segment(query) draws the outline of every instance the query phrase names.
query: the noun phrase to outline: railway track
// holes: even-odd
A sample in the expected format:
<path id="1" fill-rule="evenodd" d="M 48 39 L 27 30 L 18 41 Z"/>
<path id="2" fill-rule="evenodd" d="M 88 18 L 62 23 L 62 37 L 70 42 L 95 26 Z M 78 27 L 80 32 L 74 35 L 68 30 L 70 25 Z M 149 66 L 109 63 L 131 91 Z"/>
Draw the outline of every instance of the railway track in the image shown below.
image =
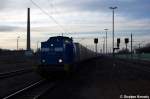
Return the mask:
<path id="1" fill-rule="evenodd" d="M 2 98 L 3 99 L 40 99 L 40 97 L 41 97 L 48 91 L 54 88 L 55 88 L 56 84 L 57 83 L 51 82 L 51 83 L 45 80 L 42 80 L 38 81 L 28 86 L 13 93 L 9 95 Z"/>
<path id="2" fill-rule="evenodd" d="M 123 99 L 124 95 L 132 95 L 130 94 L 137 95 L 143 95 L 143 93 L 146 94 L 144 93 L 149 93 L 149 89 L 148 89 L 145 87 L 150 78 L 149 72 L 150 74 L 150 68 L 147 67 L 149 66 L 144 67 L 140 64 L 135 64 L 131 62 L 116 60 L 116 65 L 113 73 L 114 73 L 113 79 L 114 78 L 115 78 L 114 81 L 116 85 L 119 90 L 120 94 L 120 98 L 122 97 Z"/>
<path id="3" fill-rule="evenodd" d="M 20 69 L 22 70 L 18 70 L 9 72 L 0 73 L 0 79 L 6 78 L 14 76 L 21 74 L 28 73 L 33 71 L 33 69 Z"/>
<path id="4" fill-rule="evenodd" d="M 112 62 L 113 67 L 112 65 L 111 69 L 110 73 L 111 71 L 111 78 L 109 79 L 112 79 L 114 83 L 114 84 L 120 93 L 121 94 L 125 93 L 124 92 L 124 89 L 122 87 L 120 83 L 120 73 L 119 72 L 120 70 L 118 65 L 114 64 L 114 62 Z"/>
<path id="5" fill-rule="evenodd" d="M 15 92 L 9 95 L 2 98 L 3 99 L 9 99 L 13 98 L 16 99 L 14 98 L 20 95 L 26 91 L 28 91 L 28 90 L 33 88 L 45 82 L 43 81 L 45 80 L 42 80 L 38 81 L 26 87 Z M 22 96 L 22 98 L 23 98 L 23 97 Z"/>
<path id="6" fill-rule="evenodd" d="M 144 71 L 150 73 L 150 64 L 143 64 L 145 63 L 141 64 L 143 63 L 138 64 L 137 62 L 135 65 L 135 62 L 124 60 L 119 60 L 118 62 L 121 64 L 127 64 L 125 65 L 136 69 L 137 69 L 141 71 Z"/>
<path id="7" fill-rule="evenodd" d="M 117 58 L 118 60 L 123 61 L 129 62 L 134 64 L 139 65 L 148 66 L 149 68 L 150 64 L 150 61 L 143 60 L 139 59 L 125 59 Z"/>

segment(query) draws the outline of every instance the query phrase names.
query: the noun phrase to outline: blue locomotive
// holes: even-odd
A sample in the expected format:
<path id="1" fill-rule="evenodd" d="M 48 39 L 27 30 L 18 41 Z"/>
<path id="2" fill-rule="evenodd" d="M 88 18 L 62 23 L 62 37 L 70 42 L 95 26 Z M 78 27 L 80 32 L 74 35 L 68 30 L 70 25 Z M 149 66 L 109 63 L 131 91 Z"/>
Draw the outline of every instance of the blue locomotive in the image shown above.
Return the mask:
<path id="1" fill-rule="evenodd" d="M 55 37 L 50 37 L 47 41 L 43 42 L 41 42 L 41 53 L 40 57 L 41 65 L 38 67 L 40 71 L 40 73 L 44 74 L 49 73 L 54 74 L 54 73 L 71 72 L 73 70 L 78 68 L 78 66 L 74 64 L 76 64 L 82 61 L 93 58 L 95 55 L 95 53 L 94 52 L 90 50 L 78 43 L 74 43 L 72 39 L 72 38 L 67 37 L 63 36 L 53 36 Z"/>

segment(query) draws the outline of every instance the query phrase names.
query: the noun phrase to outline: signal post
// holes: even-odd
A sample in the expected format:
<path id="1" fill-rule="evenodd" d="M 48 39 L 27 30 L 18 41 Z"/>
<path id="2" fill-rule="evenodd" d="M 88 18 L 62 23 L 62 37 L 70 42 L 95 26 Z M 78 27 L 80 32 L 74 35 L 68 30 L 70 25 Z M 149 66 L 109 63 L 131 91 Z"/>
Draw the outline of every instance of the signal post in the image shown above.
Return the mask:
<path id="1" fill-rule="evenodd" d="M 96 55 L 97 57 L 97 50 L 98 38 L 95 38 L 94 41 L 95 45 L 95 49 Z"/>

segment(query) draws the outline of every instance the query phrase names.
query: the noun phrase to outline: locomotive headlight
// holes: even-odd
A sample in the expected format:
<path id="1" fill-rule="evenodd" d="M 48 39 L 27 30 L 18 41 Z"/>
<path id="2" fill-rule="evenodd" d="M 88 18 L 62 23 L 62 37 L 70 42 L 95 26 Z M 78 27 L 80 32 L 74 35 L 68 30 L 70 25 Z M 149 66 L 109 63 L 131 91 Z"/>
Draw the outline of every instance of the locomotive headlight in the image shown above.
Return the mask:
<path id="1" fill-rule="evenodd" d="M 45 60 L 43 58 L 42 62 L 45 63 Z"/>
<path id="2" fill-rule="evenodd" d="M 61 59 L 57 60 L 60 62 L 58 63 L 62 63 L 63 60 Z"/>

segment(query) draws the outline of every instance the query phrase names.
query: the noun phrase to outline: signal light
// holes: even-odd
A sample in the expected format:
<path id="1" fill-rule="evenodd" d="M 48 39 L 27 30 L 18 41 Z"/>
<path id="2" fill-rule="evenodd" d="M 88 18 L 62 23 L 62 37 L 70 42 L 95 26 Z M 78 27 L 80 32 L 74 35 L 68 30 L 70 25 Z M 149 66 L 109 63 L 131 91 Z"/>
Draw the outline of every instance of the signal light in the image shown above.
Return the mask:
<path id="1" fill-rule="evenodd" d="M 119 48 L 120 44 L 120 38 L 117 38 L 117 48 Z"/>
<path id="2" fill-rule="evenodd" d="M 127 38 L 125 38 L 125 42 L 126 44 L 129 43 L 129 39 Z"/>
<path id="3" fill-rule="evenodd" d="M 121 43 L 120 42 L 120 38 L 117 38 L 117 44 Z"/>
<path id="4" fill-rule="evenodd" d="M 61 59 L 59 59 L 58 62 L 61 63 L 64 61 Z"/>
<path id="5" fill-rule="evenodd" d="M 98 42 L 98 38 L 95 38 L 94 41 L 95 44 L 99 43 Z"/>

